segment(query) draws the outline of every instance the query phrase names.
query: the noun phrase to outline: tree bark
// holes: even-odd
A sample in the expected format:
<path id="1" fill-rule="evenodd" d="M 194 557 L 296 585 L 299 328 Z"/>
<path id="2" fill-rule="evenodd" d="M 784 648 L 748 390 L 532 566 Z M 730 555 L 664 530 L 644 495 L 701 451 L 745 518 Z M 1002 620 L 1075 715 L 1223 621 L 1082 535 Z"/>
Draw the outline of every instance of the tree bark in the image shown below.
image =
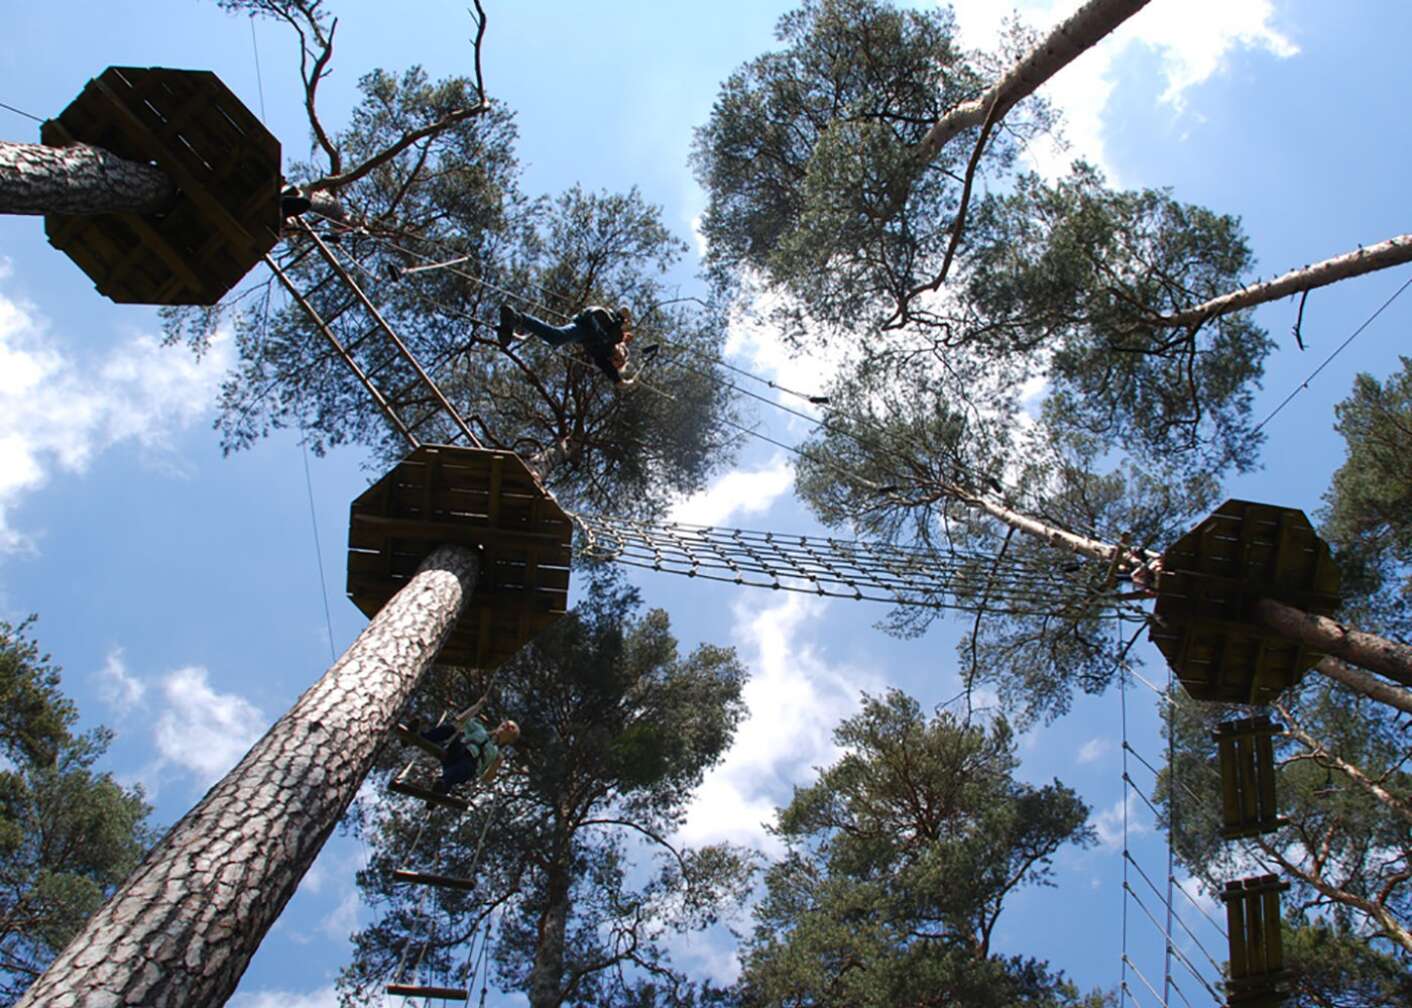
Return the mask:
<path id="1" fill-rule="evenodd" d="M 1160 318 L 1163 325 L 1188 328 L 1199 324 L 1212 317 L 1226 314 L 1361 275 L 1412 261 L 1412 234 L 1404 234 L 1374 245 L 1366 247 L 1289 272 L 1272 280 L 1252 285 L 1207 301 L 1185 311 Z"/>
<path id="2" fill-rule="evenodd" d="M 1382 675 L 1406 686 L 1412 686 L 1412 647 L 1372 634 L 1345 626 L 1331 619 L 1306 612 L 1271 599 L 1259 599 L 1254 608 L 1259 624 L 1287 638 Z"/>
<path id="3" fill-rule="evenodd" d="M 85 215 L 120 213 L 153 213 L 165 209 L 176 196 L 176 188 L 166 174 L 154 165 L 126 160 L 103 149 L 84 144 L 56 147 L 0 141 L 0 213 L 38 215 L 48 214 Z"/>
<path id="4" fill-rule="evenodd" d="M 1412 715 L 1412 691 L 1389 684 L 1377 677 L 1337 659 L 1325 656 L 1315 667 L 1316 671 L 1376 700 Z"/>
<path id="5" fill-rule="evenodd" d="M 477 555 L 461 547 L 442 547 L 429 556 L 416 575 L 379 613 L 349 649 L 159 843 L 114 897 L 98 912 L 18 1004 L 54 1008 L 112 1008 L 135 1005 L 163 1008 L 214 1008 L 226 1002 L 264 936 L 294 892 L 361 783 L 394 716 L 431 663 L 474 586 L 478 568 Z"/>
<path id="6" fill-rule="evenodd" d="M 528 995 L 531 1008 L 559 1008 L 561 1002 L 564 950 L 569 904 L 570 881 L 567 873 L 557 864 L 551 864 L 547 873 L 545 900 L 546 904 L 541 916 L 532 969 L 530 974 Z"/>
<path id="7" fill-rule="evenodd" d="M 933 125 L 918 146 L 919 162 L 924 163 L 935 159 L 948 142 L 967 129 L 981 126 L 986 120 L 997 123 L 1021 100 L 1033 93 L 1066 65 L 1100 41 L 1147 4 L 1148 0 L 1091 0 L 1053 29 L 1043 42 L 1017 63 L 984 94 L 953 109 Z"/>

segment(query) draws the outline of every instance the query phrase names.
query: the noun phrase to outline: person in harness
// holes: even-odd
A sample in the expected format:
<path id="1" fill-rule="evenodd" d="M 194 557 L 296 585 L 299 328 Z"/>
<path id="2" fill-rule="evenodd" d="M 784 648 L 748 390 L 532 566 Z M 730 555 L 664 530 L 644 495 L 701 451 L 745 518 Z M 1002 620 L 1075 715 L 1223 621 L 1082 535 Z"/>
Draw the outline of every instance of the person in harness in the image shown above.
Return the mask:
<path id="1" fill-rule="evenodd" d="M 518 724 L 512 720 L 503 720 L 494 730 L 486 729 L 477 716 L 485 701 L 484 696 L 480 701 L 449 719 L 429 729 L 417 732 L 422 738 L 444 748 L 440 778 L 433 786 L 433 791 L 444 796 L 458 786 L 477 777 L 481 783 L 487 783 L 495 777 L 503 760 L 502 747 L 516 742 L 520 734 Z M 411 730 L 418 731 L 414 723 L 408 726 Z"/>
<path id="2" fill-rule="evenodd" d="M 618 388 L 629 386 L 634 382 L 623 375 L 628 359 L 628 346 L 634 338 L 631 311 L 626 305 L 613 310 L 598 306 L 590 306 L 578 313 L 566 326 L 554 326 L 534 316 L 518 311 L 507 305 L 500 305 L 500 322 L 495 329 L 500 347 L 507 347 L 520 334 L 534 335 L 555 347 L 571 344 L 582 345 L 594 363 Z M 649 347 L 643 354 L 650 357 L 657 347 Z"/>

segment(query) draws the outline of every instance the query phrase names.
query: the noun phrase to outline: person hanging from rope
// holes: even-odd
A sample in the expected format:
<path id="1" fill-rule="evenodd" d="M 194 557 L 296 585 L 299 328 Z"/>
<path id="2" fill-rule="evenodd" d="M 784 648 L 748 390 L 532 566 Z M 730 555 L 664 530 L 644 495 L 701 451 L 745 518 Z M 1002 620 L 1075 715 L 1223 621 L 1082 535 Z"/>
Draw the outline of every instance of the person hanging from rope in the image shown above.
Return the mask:
<path id="1" fill-rule="evenodd" d="M 444 796 L 458 786 L 477 777 L 481 783 L 487 783 L 495 777 L 503 760 L 502 747 L 517 742 L 520 732 L 516 721 L 505 719 L 495 729 L 489 729 L 477 718 L 489 695 L 488 693 L 463 711 L 427 730 L 421 730 L 415 720 L 409 722 L 406 727 L 437 746 L 444 746 L 440 778 L 431 790 Z"/>
<path id="2" fill-rule="evenodd" d="M 594 364 L 619 388 L 633 384 L 633 379 L 624 376 L 628 358 L 628 346 L 634 339 L 631 310 L 625 305 L 613 310 L 598 306 L 590 306 L 577 314 L 566 326 L 555 326 L 536 317 L 516 310 L 508 305 L 500 305 L 500 322 L 496 327 L 497 340 L 502 348 L 507 347 L 520 334 L 534 335 L 555 347 L 571 344 L 582 345 Z M 658 348 L 651 346 L 643 352 L 644 360 L 654 354 Z"/>

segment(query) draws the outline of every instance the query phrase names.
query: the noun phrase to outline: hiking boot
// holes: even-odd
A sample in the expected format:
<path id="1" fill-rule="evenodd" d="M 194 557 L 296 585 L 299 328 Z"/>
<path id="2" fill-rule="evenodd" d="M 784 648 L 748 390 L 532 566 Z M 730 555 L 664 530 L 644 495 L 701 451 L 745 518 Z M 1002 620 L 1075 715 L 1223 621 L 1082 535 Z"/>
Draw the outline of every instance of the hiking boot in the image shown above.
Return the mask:
<path id="1" fill-rule="evenodd" d="M 501 348 L 508 348 L 515 336 L 515 332 L 518 322 L 518 316 L 514 309 L 502 304 L 499 309 L 499 322 L 495 328 L 497 339 Z"/>

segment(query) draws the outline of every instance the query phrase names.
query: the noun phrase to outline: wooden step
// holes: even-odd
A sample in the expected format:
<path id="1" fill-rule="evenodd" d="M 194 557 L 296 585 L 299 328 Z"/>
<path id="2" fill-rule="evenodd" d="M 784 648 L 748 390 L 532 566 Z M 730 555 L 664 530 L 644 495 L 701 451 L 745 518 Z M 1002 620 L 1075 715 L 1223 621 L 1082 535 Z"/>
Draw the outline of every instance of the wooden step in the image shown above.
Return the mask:
<path id="1" fill-rule="evenodd" d="M 407 869 L 398 869 L 393 872 L 394 878 L 398 881 L 414 884 L 424 884 L 437 887 L 469 891 L 474 890 L 476 884 L 474 880 L 435 874 L 419 872 Z"/>
<path id="2" fill-rule="evenodd" d="M 418 748 L 441 761 L 445 761 L 447 754 L 443 748 L 426 739 L 419 733 L 411 730 L 405 725 L 399 723 L 392 726 L 392 732 L 403 742 Z"/>
<path id="3" fill-rule="evenodd" d="M 469 810 L 469 802 L 449 795 L 443 795 L 431 790 L 396 778 L 388 784 L 388 790 L 463 811 Z"/>
<path id="4" fill-rule="evenodd" d="M 463 988 L 456 988 L 393 983 L 386 986 L 386 994 L 407 997 L 420 997 L 462 1001 L 468 1000 L 468 991 Z"/>

